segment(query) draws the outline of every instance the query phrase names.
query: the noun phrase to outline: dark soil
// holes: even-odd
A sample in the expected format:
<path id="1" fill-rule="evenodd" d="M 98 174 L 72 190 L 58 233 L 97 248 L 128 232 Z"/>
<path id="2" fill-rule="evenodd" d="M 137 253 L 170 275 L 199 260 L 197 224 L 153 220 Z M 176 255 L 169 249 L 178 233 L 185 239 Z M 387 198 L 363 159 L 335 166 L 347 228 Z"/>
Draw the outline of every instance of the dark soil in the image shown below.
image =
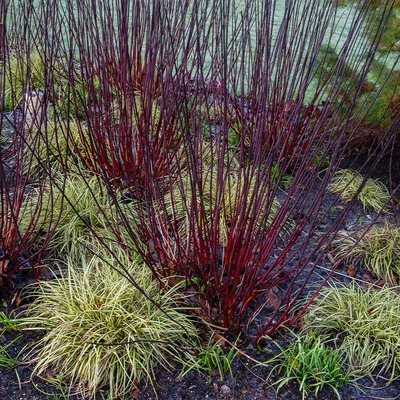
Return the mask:
<path id="1" fill-rule="evenodd" d="M 301 400 L 302 396 L 297 383 L 293 382 L 277 391 L 272 385 L 278 378 L 276 371 L 268 378 L 272 367 L 258 366 L 246 356 L 238 354 L 231 366 L 232 373 L 227 373 L 221 381 L 218 371 L 214 371 L 210 376 L 191 371 L 183 377 L 179 374 L 183 367 L 177 364 L 172 372 L 161 367 L 157 372 L 155 386 L 141 384 L 131 390 L 131 394 L 119 400 L 138 399 L 182 400 L 219 399 L 264 399 Z M 29 348 L 43 336 L 44 331 L 22 332 L 12 331 L 4 331 L 0 337 L 0 350 L 9 345 L 6 351 L 11 358 L 17 361 L 15 367 L 11 368 L 0 366 L 0 400 L 18 400 L 77 399 L 74 395 L 68 393 L 67 386 L 51 384 L 51 372 L 45 379 L 31 376 L 33 367 L 29 362 Z M 400 379 L 389 382 L 383 378 L 376 379 L 363 378 L 338 390 L 342 400 L 383 399 L 392 399 L 400 397 Z M 378 163 L 371 177 L 380 179 L 386 184 L 390 181 L 397 186 L 400 182 L 400 148 L 397 148 L 392 159 L 392 175 L 389 176 L 388 167 L 391 156 L 387 155 Z M 270 341 L 261 349 L 254 348 L 251 342 L 248 341 L 238 347 L 249 357 L 263 362 L 271 358 L 279 349 Z M 375 213 L 364 213 L 361 205 L 356 203 L 346 218 L 343 229 L 357 229 L 375 218 Z M 5 307 L 0 305 L 0 311 L 7 314 L 20 311 L 26 302 L 19 297 L 19 291 L 13 294 L 13 303 Z M 319 229 L 322 233 L 336 220 L 342 211 L 340 207 L 336 207 L 328 214 Z M 304 398 L 308 400 L 314 399 L 329 400 L 337 397 L 331 388 L 324 387 L 316 398 L 312 393 Z M 355 153 L 343 160 L 343 167 L 360 167 L 367 158 L 362 154 L 358 157 L 357 164 L 353 164 Z M 276 334 L 272 339 L 279 341 L 284 346 L 292 341 L 293 337 L 288 330 Z M 327 275 L 331 265 L 327 257 L 319 263 L 318 275 L 320 280 Z M 340 266 L 333 277 L 342 282 L 350 282 L 346 266 Z M 335 196 L 330 196 L 325 203 L 328 210 L 333 201 L 337 206 L 343 204 Z M 358 267 L 355 277 L 362 279 L 365 275 L 365 271 Z M 283 287 L 277 289 L 276 296 L 285 291 Z M 318 244 L 318 230 L 315 234 L 315 244 Z M 269 316 L 260 314 L 259 319 Z M 316 280 L 310 284 L 319 284 Z M 96 399 L 102 399 L 100 394 Z M 29 283 L 27 276 L 24 280 Z M 225 346 L 229 352 L 229 345 Z"/>

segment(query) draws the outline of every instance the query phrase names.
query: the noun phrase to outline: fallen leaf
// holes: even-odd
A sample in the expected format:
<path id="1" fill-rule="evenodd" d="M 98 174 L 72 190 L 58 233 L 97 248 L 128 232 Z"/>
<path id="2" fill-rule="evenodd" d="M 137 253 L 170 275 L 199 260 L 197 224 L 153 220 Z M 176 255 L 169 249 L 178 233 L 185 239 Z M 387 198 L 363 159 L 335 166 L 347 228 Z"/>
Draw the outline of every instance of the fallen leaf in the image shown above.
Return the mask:
<path id="1" fill-rule="evenodd" d="M 140 391 L 135 387 L 131 392 L 131 394 L 133 398 L 138 400 L 140 395 Z"/>
<path id="2" fill-rule="evenodd" d="M 39 271 L 39 275 L 41 280 L 50 280 L 53 278 L 53 274 L 51 270 L 46 266 L 38 266 L 40 267 Z"/>
<path id="3" fill-rule="evenodd" d="M 17 295 L 14 300 L 14 304 L 17 308 L 19 306 L 22 300 L 21 296 L 19 295 Z"/>
<path id="4" fill-rule="evenodd" d="M 386 276 L 382 278 L 388 286 L 398 286 L 398 277 L 396 276 Z"/>
<path id="5" fill-rule="evenodd" d="M 356 271 L 353 267 L 349 267 L 347 271 L 347 272 L 350 277 L 354 277 L 356 275 Z"/>
<path id="6" fill-rule="evenodd" d="M 225 338 L 221 334 L 216 331 L 214 332 L 214 336 L 213 338 L 217 344 L 221 347 L 225 347 L 226 343 L 226 342 Z"/>
<path id="7" fill-rule="evenodd" d="M 363 274 L 363 278 L 367 280 L 368 282 L 372 283 L 374 281 L 372 277 L 368 274 Z"/>
<path id="8" fill-rule="evenodd" d="M 280 307 L 281 303 L 281 298 L 274 293 L 272 289 L 266 292 L 265 297 L 266 304 L 268 308 L 275 311 L 276 310 Z"/>

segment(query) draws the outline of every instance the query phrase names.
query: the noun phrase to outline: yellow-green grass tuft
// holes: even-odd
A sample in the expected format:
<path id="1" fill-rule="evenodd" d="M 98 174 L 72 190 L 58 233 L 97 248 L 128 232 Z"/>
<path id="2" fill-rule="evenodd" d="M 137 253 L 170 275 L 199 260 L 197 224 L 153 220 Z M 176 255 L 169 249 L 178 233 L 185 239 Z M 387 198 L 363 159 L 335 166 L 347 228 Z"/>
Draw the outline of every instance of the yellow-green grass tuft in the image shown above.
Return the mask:
<path id="1" fill-rule="evenodd" d="M 99 243 L 98 238 L 107 242 L 117 240 L 114 231 L 127 238 L 126 231 L 118 226 L 117 209 L 108 195 L 107 190 L 100 177 L 88 175 L 69 174 L 65 176 L 60 175 L 56 177 L 53 184 L 47 183 L 43 189 L 33 189 L 24 201 L 24 212 L 19 222 L 21 233 L 28 229 L 37 201 L 41 201 L 41 206 L 36 218 L 36 228 L 42 230 L 43 239 L 47 233 L 42 229 L 54 228 L 48 250 L 52 249 L 57 252 L 57 257 L 62 258 L 68 255 L 78 256 L 81 252 L 85 252 L 90 243 Z M 135 229 L 136 223 L 136 211 L 128 204 L 120 204 L 130 222 L 131 229 Z M 119 240 L 125 241 L 120 236 Z M 39 190 L 43 191 L 40 195 Z"/>
<path id="2" fill-rule="evenodd" d="M 338 171 L 332 179 L 328 187 L 328 189 L 331 193 L 339 195 L 342 200 L 346 202 L 350 201 L 356 194 L 363 182 L 364 178 L 358 172 L 347 169 L 343 169 Z M 372 208 L 376 211 L 380 211 L 386 206 L 390 199 L 390 195 L 385 185 L 376 180 L 368 179 L 365 184 L 365 185 L 358 195 L 357 199 L 361 202 L 365 212 L 367 208 Z"/>
<path id="3" fill-rule="evenodd" d="M 383 226 L 373 226 L 363 237 L 363 231 L 357 232 L 354 236 L 342 237 L 335 241 L 336 247 L 335 253 L 338 258 L 344 257 L 345 261 L 352 264 L 358 263 L 365 269 L 388 282 L 395 283 L 398 276 L 400 276 L 400 228 L 394 226 L 386 222 Z"/>
<path id="4" fill-rule="evenodd" d="M 399 375 L 400 364 L 400 297 L 397 289 L 386 287 L 378 289 L 372 286 L 366 289 L 353 283 L 347 286 L 337 287 L 330 285 L 322 289 L 318 296 L 313 300 L 304 317 L 305 329 L 328 338 L 335 339 L 339 350 L 346 356 L 346 360 L 355 374 L 372 376 L 373 373 L 389 372 L 392 379 Z"/>
<path id="5" fill-rule="evenodd" d="M 137 256 L 118 251 L 119 265 L 107 253 L 87 259 L 83 256 L 79 265 L 70 259 L 65 276 L 46 282 L 40 282 L 35 290 L 38 294 L 22 322 L 30 329 L 46 329 L 47 333 L 35 346 L 31 353 L 35 364 L 33 374 L 44 375 L 50 369 L 53 375 L 69 381 L 69 392 L 92 398 L 99 390 L 104 389 L 103 394 L 106 399 L 113 399 L 126 393 L 140 381 L 153 382 L 155 377 L 155 368 L 161 365 L 166 368 L 171 367 L 171 360 L 181 358 L 179 349 L 186 349 L 193 346 L 197 334 L 191 318 L 179 302 L 180 295 L 177 286 L 165 292 L 160 290 L 158 282 L 153 279 L 151 273 Z M 119 268 L 121 262 L 146 294 L 141 293 L 135 286 L 110 267 L 107 262 Z"/>
<path id="6" fill-rule="evenodd" d="M 78 171 L 84 167 L 81 160 L 80 155 L 85 154 L 85 146 L 82 140 L 88 140 L 88 133 L 82 125 L 74 121 L 67 122 L 65 121 L 62 125 L 51 122 L 47 122 L 45 126 L 42 126 L 40 130 L 34 129 L 27 134 L 25 150 L 26 158 L 33 161 L 29 165 L 25 165 L 24 172 L 29 173 L 32 178 L 48 170 L 52 173 L 61 172 L 68 169 L 69 172 L 74 171 Z"/>

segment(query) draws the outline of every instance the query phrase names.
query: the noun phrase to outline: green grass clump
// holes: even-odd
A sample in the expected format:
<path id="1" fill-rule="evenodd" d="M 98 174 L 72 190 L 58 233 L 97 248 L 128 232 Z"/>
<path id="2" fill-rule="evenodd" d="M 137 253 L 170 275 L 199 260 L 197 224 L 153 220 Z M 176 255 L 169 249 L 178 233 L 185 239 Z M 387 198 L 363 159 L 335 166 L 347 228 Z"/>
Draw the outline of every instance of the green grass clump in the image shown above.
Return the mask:
<path id="1" fill-rule="evenodd" d="M 373 130 L 375 143 L 379 143 L 382 139 L 383 130 L 392 123 L 397 114 L 396 108 L 400 101 L 400 88 L 398 80 L 399 70 L 391 71 L 389 66 L 386 65 L 386 56 L 384 52 L 379 60 L 376 59 L 372 61 L 369 76 L 370 90 L 364 92 L 360 97 L 357 103 L 357 109 L 363 110 L 369 107 L 368 113 L 365 116 L 364 124 L 377 125 L 382 130 L 381 135 L 376 134 L 376 129 Z M 389 25 L 394 22 L 396 26 L 396 20 L 393 18 L 396 13 L 392 12 L 388 22 Z M 400 39 L 400 30 L 397 28 L 397 33 Z M 400 18 L 397 17 L 397 24 L 400 24 Z M 378 95 L 376 100 L 373 98 Z M 377 92 L 379 87 L 379 95 Z M 400 42 L 396 45 L 399 46 Z"/>
<path id="2" fill-rule="evenodd" d="M 356 194 L 362 184 L 364 179 L 358 172 L 347 169 L 343 169 L 338 171 L 332 179 L 328 187 L 328 189 L 331 193 L 339 195 L 342 200 L 346 202 L 350 201 Z M 367 208 L 372 208 L 376 211 L 379 211 L 384 208 L 390 199 L 390 195 L 386 187 L 381 182 L 372 179 L 368 179 L 360 193 L 359 193 L 357 198 L 362 204 L 365 212 Z"/>
<path id="3" fill-rule="evenodd" d="M 304 318 L 306 329 L 337 341 L 338 350 L 344 354 L 347 362 L 352 368 L 355 374 L 372 376 L 374 372 L 390 372 L 391 380 L 398 375 L 400 364 L 400 297 L 397 291 L 388 287 L 377 289 L 372 286 L 366 289 L 353 284 L 341 287 L 330 286 L 324 287 L 310 305 Z"/>
<path id="4" fill-rule="evenodd" d="M 337 247 L 335 254 L 339 257 L 345 257 L 345 261 L 351 263 L 357 263 L 367 270 L 379 277 L 393 283 L 396 281 L 396 277 L 400 276 L 400 228 L 393 226 L 386 222 L 383 226 L 374 226 L 362 237 L 363 232 L 359 232 L 353 237 L 342 237 L 335 242 Z"/>
<path id="5" fill-rule="evenodd" d="M 15 358 L 11 357 L 7 351 L 8 348 L 14 344 L 17 340 L 21 338 L 22 335 L 17 337 L 5 346 L 0 346 L 0 367 L 9 369 L 17 367 L 17 360 L 19 355 Z M 22 332 L 19 321 L 12 319 L 6 315 L 2 312 L 0 312 L 0 338 L 5 331 L 18 331 Z M 17 369 L 15 370 L 16 378 L 20 384 L 20 380 Z"/>
<path id="6" fill-rule="evenodd" d="M 107 264 L 115 265 L 115 260 L 109 255 L 95 256 L 88 260 L 83 255 L 79 266 L 70 261 L 65 276 L 57 277 L 53 280 L 39 283 L 37 298 L 27 311 L 27 316 L 22 320 L 28 329 L 46 329 L 47 333 L 33 350 L 35 366 L 33 374 L 44 375 L 48 369 L 52 370 L 53 376 L 58 376 L 69 383 L 69 394 L 77 393 L 83 396 L 94 396 L 100 389 L 105 388 L 105 398 L 113 399 L 124 394 L 140 381 L 152 382 L 155 377 L 155 366 L 171 367 L 171 361 L 179 356 L 179 349 L 193 345 L 196 331 L 191 318 L 177 301 L 180 297 L 177 286 L 165 292 L 160 290 L 158 282 L 153 279 L 151 273 L 135 255 L 118 251 L 117 258 L 133 277 L 138 285 L 145 290 L 146 295 L 136 289 L 134 285 Z"/>
<path id="7" fill-rule="evenodd" d="M 238 353 L 238 352 L 234 346 L 231 347 L 230 351 L 226 353 L 223 349 L 221 345 L 224 339 L 221 338 L 213 343 L 215 339 L 213 335 L 211 335 L 210 339 L 205 347 L 200 347 L 197 352 L 196 356 L 189 361 L 184 363 L 184 367 L 182 371 L 182 376 L 186 375 L 190 371 L 194 369 L 201 372 L 208 372 L 209 376 L 209 382 L 211 385 L 211 377 L 214 370 L 218 371 L 221 381 L 223 380 L 223 376 L 230 372 L 232 375 L 231 365 Z"/>
<path id="8" fill-rule="evenodd" d="M 316 337 L 314 333 L 310 333 L 305 336 L 296 335 L 293 343 L 286 349 L 276 343 L 282 353 L 266 362 L 275 364 L 271 372 L 271 374 L 278 369 L 278 374 L 283 375 L 273 384 L 278 386 L 278 390 L 290 382 L 294 380 L 299 384 L 303 399 L 311 390 L 317 398 L 318 392 L 326 385 L 332 388 L 336 395 L 340 400 L 340 396 L 337 389 L 345 385 L 348 380 L 348 374 L 342 374 L 343 364 L 343 360 L 338 351 L 334 349 L 330 349 L 324 341 L 320 337 Z"/>
<path id="9" fill-rule="evenodd" d="M 0 332 L 2 335 L 3 331 L 7 331 L 16 330 L 21 331 L 21 328 L 19 323 L 18 320 L 12 319 L 2 312 L 0 312 Z"/>
<path id="10" fill-rule="evenodd" d="M 387 24 L 380 41 L 379 46 L 381 50 L 371 62 L 370 69 L 366 80 L 363 84 L 355 105 L 354 115 L 364 115 L 362 125 L 374 128 L 367 134 L 368 129 L 359 129 L 351 140 L 358 139 L 354 144 L 371 144 L 376 145 L 380 143 L 385 129 L 393 123 L 398 113 L 397 109 L 400 101 L 400 88 L 398 80 L 398 67 L 391 71 L 392 59 L 400 48 L 400 2 L 397 4 L 388 17 Z M 321 79 L 332 79 L 331 72 L 340 62 L 340 57 L 336 48 L 331 45 L 322 45 L 318 57 L 318 62 L 315 71 Z M 349 63 L 345 63 L 342 67 L 341 77 L 347 81 L 349 86 L 357 73 Z M 342 112 L 344 113 L 356 94 L 354 89 L 350 95 L 342 89 L 340 96 L 344 96 L 343 101 Z"/>
<path id="11" fill-rule="evenodd" d="M 5 346 L 0 346 L 0 367 L 8 368 L 9 369 L 14 368 L 17 364 L 17 360 L 13 358 L 8 354 L 7 349 L 9 347 L 17 341 L 21 336 L 19 336 L 7 345 Z M 18 381 L 20 380 L 16 371 Z"/>

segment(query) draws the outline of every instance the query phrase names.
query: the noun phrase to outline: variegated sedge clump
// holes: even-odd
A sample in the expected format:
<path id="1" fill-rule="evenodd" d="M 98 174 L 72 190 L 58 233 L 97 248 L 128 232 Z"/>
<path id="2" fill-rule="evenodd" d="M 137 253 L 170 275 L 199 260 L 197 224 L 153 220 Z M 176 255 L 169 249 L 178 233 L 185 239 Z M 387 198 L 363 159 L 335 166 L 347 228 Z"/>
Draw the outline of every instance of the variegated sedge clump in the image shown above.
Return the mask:
<path id="1" fill-rule="evenodd" d="M 124 395 L 140 381 L 153 382 L 155 378 L 155 368 L 160 365 L 166 368 L 172 367 L 171 361 L 181 358 L 184 349 L 194 347 L 194 340 L 197 336 L 196 329 L 191 318 L 179 302 L 179 285 L 167 290 L 160 290 L 159 284 L 152 276 L 151 272 L 135 254 L 122 251 L 116 247 L 112 249 L 118 259 L 119 269 L 123 266 L 130 277 L 138 286 L 133 285 L 131 281 L 112 268 L 117 263 L 113 257 L 101 250 L 99 255 L 90 259 L 83 255 L 79 264 L 74 260 L 69 260 L 66 273 L 47 282 L 40 282 L 34 292 L 36 298 L 22 322 L 31 330 L 46 330 L 46 334 L 34 347 L 31 354 L 34 365 L 33 374 L 43 375 L 50 369 L 53 375 L 69 383 L 69 395 L 76 394 L 93 398 L 100 392 L 105 399 L 111 400 Z"/>
<path id="2" fill-rule="evenodd" d="M 82 161 L 82 157 L 85 148 L 84 142 L 89 140 L 88 133 L 81 123 L 75 121 L 63 121 L 62 123 L 48 122 L 39 129 L 32 129 L 26 136 L 25 154 L 33 154 L 31 163 L 24 165 L 24 173 L 28 173 L 32 179 L 48 170 L 54 173 L 61 173 L 65 170 L 71 171 L 78 171 L 85 167 Z"/>
<path id="3" fill-rule="evenodd" d="M 388 371 L 391 380 L 397 377 L 400 370 L 400 297 L 397 288 L 384 287 L 379 289 L 372 285 L 366 289 L 353 283 L 347 286 L 337 286 L 330 284 L 322 289 L 309 306 L 304 317 L 304 330 L 313 331 L 316 335 L 336 340 L 337 348 L 346 356 L 346 361 L 352 370 L 352 374 L 360 376 L 371 375 L 380 367 L 380 373 Z"/>
<path id="4" fill-rule="evenodd" d="M 341 169 L 336 172 L 329 185 L 328 189 L 331 193 L 336 194 L 344 201 L 347 202 L 351 200 L 355 195 L 364 181 L 364 179 L 360 173 L 349 169 Z M 387 188 L 379 181 L 371 179 L 367 179 L 365 185 L 356 198 L 362 203 L 365 212 L 368 208 L 372 208 L 376 211 L 382 210 L 388 203 L 390 199 L 390 195 Z"/>
<path id="5" fill-rule="evenodd" d="M 118 231 L 121 236 L 126 231 L 118 226 L 116 208 L 103 185 L 101 178 L 82 171 L 80 176 L 72 173 L 64 176 L 60 174 L 54 176 L 53 182 L 47 182 L 40 197 L 41 203 L 40 209 L 36 210 L 36 204 L 39 198 L 40 190 L 32 187 L 31 193 L 24 199 L 23 211 L 19 222 L 20 232 L 25 232 L 29 227 L 35 212 L 35 233 L 43 234 L 43 239 L 47 232 L 43 230 L 51 228 L 51 240 L 47 248 L 57 252 L 57 258 L 63 258 L 70 256 L 79 256 L 91 243 L 98 242 L 98 237 L 104 241 L 116 241 L 114 232 Z M 119 204 L 125 210 L 132 230 L 136 226 L 135 213 L 130 204 Z M 121 243 L 126 241 L 120 237 Z"/>
<path id="6" fill-rule="evenodd" d="M 392 284 L 396 284 L 396 280 L 400 274 L 400 228 L 394 226 L 386 222 L 380 226 L 374 226 L 366 232 L 360 231 L 351 236 L 341 236 L 335 242 L 336 248 L 335 253 L 338 258 L 344 257 L 345 262 L 353 264 L 359 264 L 365 269 L 371 272 L 378 277 Z"/>

